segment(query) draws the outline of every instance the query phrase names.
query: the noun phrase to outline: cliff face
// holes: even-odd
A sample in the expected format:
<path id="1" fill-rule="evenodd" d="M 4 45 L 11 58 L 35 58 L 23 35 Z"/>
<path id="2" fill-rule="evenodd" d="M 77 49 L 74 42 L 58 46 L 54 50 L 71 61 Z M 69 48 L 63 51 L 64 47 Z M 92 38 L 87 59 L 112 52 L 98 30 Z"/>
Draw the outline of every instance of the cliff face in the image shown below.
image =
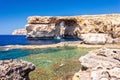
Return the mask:
<path id="1" fill-rule="evenodd" d="M 25 28 L 21 28 L 23 29 L 17 29 L 12 32 L 12 35 L 26 35 L 27 32 Z"/>
<path id="2" fill-rule="evenodd" d="M 101 33 L 106 35 L 107 34 L 113 38 L 113 39 L 118 38 L 120 37 L 120 14 L 109 14 L 107 15 L 94 15 L 78 16 L 55 16 L 57 17 L 49 16 L 32 16 L 28 17 L 28 24 L 26 25 L 27 35 L 28 38 L 40 38 L 38 39 L 47 38 L 54 38 L 60 36 L 60 35 L 64 37 L 62 38 L 81 38 L 81 35 L 84 34 L 93 33 L 97 34 Z"/>
<path id="3" fill-rule="evenodd" d="M 59 35 L 60 29 L 55 23 L 56 19 L 56 18 L 48 16 L 47 17 L 33 16 L 34 17 L 30 16 L 32 17 L 28 17 L 28 24 L 26 25 L 27 35 L 28 38 L 37 39 L 35 38 L 40 39 L 51 39 Z"/>

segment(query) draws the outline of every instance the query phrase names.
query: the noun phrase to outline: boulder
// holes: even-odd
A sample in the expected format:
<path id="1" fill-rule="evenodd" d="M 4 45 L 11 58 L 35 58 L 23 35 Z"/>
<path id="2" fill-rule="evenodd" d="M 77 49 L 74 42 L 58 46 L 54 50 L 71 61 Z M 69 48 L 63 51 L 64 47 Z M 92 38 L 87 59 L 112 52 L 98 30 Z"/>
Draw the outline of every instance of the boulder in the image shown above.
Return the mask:
<path id="1" fill-rule="evenodd" d="M 112 43 L 113 39 L 112 41 L 112 37 L 107 34 L 99 33 L 101 34 L 95 33 L 88 33 L 86 34 L 82 34 L 78 37 L 84 41 L 84 43 L 89 44 L 101 44 Z"/>
<path id="2" fill-rule="evenodd" d="M 86 79 L 87 80 L 120 80 L 120 74 L 119 76 L 120 72 L 120 49 L 111 49 L 103 48 L 101 49 L 91 51 L 87 54 L 84 56 L 83 56 L 79 59 L 81 63 L 82 67 L 81 69 L 82 71 L 77 72 L 74 76 L 73 80 L 75 80 L 76 77 L 79 80 L 86 80 L 82 78 L 84 78 L 86 77 L 82 75 L 84 75 L 89 76 Z"/>
<path id="3" fill-rule="evenodd" d="M 20 60 L 1 60 L 0 63 L 0 80 L 30 80 L 29 75 L 29 73 L 35 69 L 34 63 L 33 65 L 32 63 Z"/>

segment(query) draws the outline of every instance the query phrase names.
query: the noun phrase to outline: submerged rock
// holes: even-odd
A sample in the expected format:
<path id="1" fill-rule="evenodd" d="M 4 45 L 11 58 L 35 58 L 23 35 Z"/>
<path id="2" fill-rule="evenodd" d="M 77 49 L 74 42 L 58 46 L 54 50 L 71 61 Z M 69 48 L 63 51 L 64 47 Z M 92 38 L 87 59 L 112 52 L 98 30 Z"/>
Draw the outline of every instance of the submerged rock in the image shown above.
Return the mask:
<path id="1" fill-rule="evenodd" d="M 1 60 L 0 63 L 0 80 L 30 80 L 29 75 L 29 73 L 35 69 L 35 67 L 32 63 L 24 61 L 16 60 Z"/>
<path id="2" fill-rule="evenodd" d="M 73 80 L 75 80 L 75 78 L 79 80 L 119 80 L 120 78 L 120 74 L 119 76 L 120 72 L 120 50 L 118 49 L 109 49 L 103 48 L 105 49 L 100 49 L 91 51 L 87 54 L 84 56 L 83 56 L 79 59 L 81 63 L 82 67 L 82 71 L 80 71 L 74 75 L 74 76 Z M 85 79 L 82 79 L 86 76 L 82 76 L 84 75 L 89 76 Z"/>

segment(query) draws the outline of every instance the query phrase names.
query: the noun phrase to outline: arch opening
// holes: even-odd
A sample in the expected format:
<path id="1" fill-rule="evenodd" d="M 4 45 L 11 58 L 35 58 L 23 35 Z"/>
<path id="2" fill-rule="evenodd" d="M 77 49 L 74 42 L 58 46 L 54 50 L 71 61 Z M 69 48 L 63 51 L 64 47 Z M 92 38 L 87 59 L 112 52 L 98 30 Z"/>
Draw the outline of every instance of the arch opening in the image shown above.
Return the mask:
<path id="1" fill-rule="evenodd" d="M 60 32 L 60 36 L 59 34 L 60 38 L 68 39 L 69 38 L 74 38 L 72 39 L 78 38 L 76 29 L 78 26 L 77 21 L 73 19 L 68 20 L 64 19 L 66 20 L 60 20 L 59 22 Z"/>

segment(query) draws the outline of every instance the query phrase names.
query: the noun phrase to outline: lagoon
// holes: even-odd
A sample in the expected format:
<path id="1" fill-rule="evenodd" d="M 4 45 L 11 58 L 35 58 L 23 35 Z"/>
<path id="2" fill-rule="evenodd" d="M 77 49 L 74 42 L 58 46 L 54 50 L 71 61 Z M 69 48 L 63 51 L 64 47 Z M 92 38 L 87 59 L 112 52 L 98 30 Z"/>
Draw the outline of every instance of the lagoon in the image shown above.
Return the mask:
<path id="1" fill-rule="evenodd" d="M 57 47 L 59 48 L 54 48 L 38 49 L 14 49 L 6 51 L 0 51 L 0 59 L 2 60 L 11 59 L 15 59 L 22 60 L 20 59 L 31 62 L 36 65 L 36 67 L 35 71 L 31 72 L 30 75 L 31 80 L 61 80 L 59 79 L 64 80 L 68 80 L 69 77 L 71 79 L 75 72 L 79 71 L 80 67 L 79 57 L 84 55 L 89 51 L 93 49 L 89 48 L 84 48 L 68 47 Z"/>

